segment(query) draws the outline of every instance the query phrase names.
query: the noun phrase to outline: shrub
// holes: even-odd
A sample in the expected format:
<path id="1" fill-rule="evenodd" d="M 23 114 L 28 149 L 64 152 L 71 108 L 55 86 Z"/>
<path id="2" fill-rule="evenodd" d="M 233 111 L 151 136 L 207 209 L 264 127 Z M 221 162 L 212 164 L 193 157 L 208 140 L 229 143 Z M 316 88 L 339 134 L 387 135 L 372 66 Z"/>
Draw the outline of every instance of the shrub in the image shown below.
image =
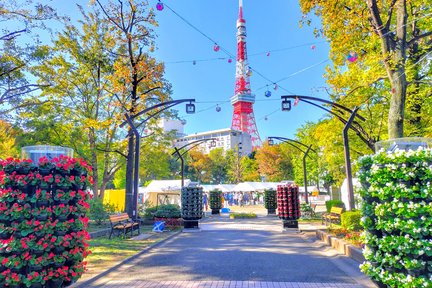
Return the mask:
<path id="1" fill-rule="evenodd" d="M 244 219 L 253 218 L 257 218 L 257 215 L 254 213 L 232 213 L 231 215 L 230 213 L 230 218 L 233 219 Z"/>
<path id="2" fill-rule="evenodd" d="M 210 208 L 213 210 L 217 210 L 222 208 L 222 192 L 219 190 L 211 190 L 209 196 L 210 194 Z"/>
<path id="3" fill-rule="evenodd" d="M 181 218 L 181 211 L 179 206 L 177 205 L 172 204 L 168 204 L 166 205 L 162 205 L 158 206 L 156 212 L 154 213 L 154 217 L 157 218 Z"/>
<path id="4" fill-rule="evenodd" d="M 362 216 L 360 211 L 348 211 L 341 214 L 341 226 L 351 231 L 358 231 L 362 229 L 360 222 Z"/>
<path id="5" fill-rule="evenodd" d="M 89 213 L 89 219 L 94 220 L 97 225 L 101 225 L 104 221 L 108 219 L 109 215 L 110 214 L 115 212 L 115 207 L 112 205 L 108 204 L 104 204 L 102 199 L 98 198 L 94 198 L 90 200 L 89 201 L 90 208 Z"/>
<path id="6" fill-rule="evenodd" d="M 266 209 L 268 209 L 273 210 L 277 208 L 276 195 L 276 191 L 272 189 L 268 190 L 265 190 L 264 195 L 264 205 Z"/>
<path id="7" fill-rule="evenodd" d="M 140 216 L 144 218 L 145 219 L 152 220 L 154 219 L 154 215 L 156 212 L 158 207 L 156 206 L 152 207 L 146 207 L 146 208 L 141 211 L 143 211 Z"/>
<path id="8" fill-rule="evenodd" d="M 306 203 L 301 203 L 300 207 L 301 217 L 303 219 L 310 219 L 314 217 L 315 217 L 315 213 L 313 209 L 310 204 Z"/>
<path id="9" fill-rule="evenodd" d="M 336 207 L 341 207 L 345 209 L 345 207 L 343 201 L 339 200 L 330 200 L 325 202 L 326 206 L 327 212 L 330 212 L 331 208 L 335 206 Z"/>

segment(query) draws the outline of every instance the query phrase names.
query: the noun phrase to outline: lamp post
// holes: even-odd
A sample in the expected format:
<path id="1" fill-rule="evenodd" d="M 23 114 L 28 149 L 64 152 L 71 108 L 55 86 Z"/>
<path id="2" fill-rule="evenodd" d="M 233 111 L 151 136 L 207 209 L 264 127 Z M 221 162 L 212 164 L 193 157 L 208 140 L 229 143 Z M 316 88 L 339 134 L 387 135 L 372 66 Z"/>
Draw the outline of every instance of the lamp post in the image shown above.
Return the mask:
<path id="1" fill-rule="evenodd" d="M 137 128 L 146 123 L 150 119 L 154 117 L 160 113 L 174 106 L 186 102 L 190 102 L 186 106 L 186 113 L 191 114 L 195 112 L 195 105 L 191 102 L 195 102 L 195 99 L 182 99 L 178 100 L 175 100 L 159 103 L 143 110 L 135 115 L 131 116 L 127 113 L 125 115 L 126 120 L 119 126 L 122 127 L 126 124 L 129 124 L 131 131 L 135 136 L 135 144 L 134 167 L 134 173 L 132 178 L 133 184 L 133 189 L 132 193 L 126 193 L 125 205 L 128 213 L 130 217 L 136 219 L 137 217 L 137 202 L 138 196 L 139 174 L 139 158 L 140 140 L 141 136 Z M 137 125 L 134 124 L 134 119 L 146 113 L 159 108 L 161 108 L 154 113 L 148 116 Z"/>
<path id="2" fill-rule="evenodd" d="M 309 151 L 313 151 L 313 152 L 317 153 L 313 148 L 312 150 L 312 145 L 307 145 L 296 140 L 291 139 L 283 137 L 268 137 L 268 141 L 269 145 L 273 145 L 274 144 L 274 140 L 272 139 L 278 140 L 282 142 L 287 143 L 300 151 L 304 153 L 303 158 L 303 175 L 304 179 L 305 197 L 305 203 L 309 203 L 308 199 L 307 182 L 307 171 L 306 158 L 308 155 Z M 307 151 L 305 151 L 292 143 L 295 143 L 305 147 Z"/>
<path id="3" fill-rule="evenodd" d="M 374 145 L 376 141 L 370 137 L 359 123 L 355 119 L 356 117 L 362 121 L 366 119 L 357 113 L 359 107 L 356 107 L 352 110 L 340 104 L 323 99 L 309 96 L 291 95 L 281 96 L 282 102 L 282 111 L 291 111 L 291 101 L 287 99 L 295 99 L 295 101 L 302 101 L 312 105 L 321 109 L 337 117 L 341 122 L 345 124 L 343 131 L 344 150 L 346 175 L 348 183 L 348 195 L 349 205 L 348 210 L 354 209 L 354 196 L 352 180 L 351 164 L 349 148 L 348 130 L 351 128 L 373 152 L 374 150 Z M 316 101 L 330 105 L 340 114 L 338 114 L 324 107 L 309 101 Z M 346 112 L 350 113 L 349 119 L 345 120 L 342 116 Z M 283 109 L 289 106 L 290 109 Z"/>
<path id="4" fill-rule="evenodd" d="M 175 147 L 175 151 L 171 154 L 173 155 L 177 154 L 178 158 L 176 158 L 181 160 L 181 186 L 183 189 L 184 185 L 184 160 L 183 155 L 192 149 L 204 142 L 211 141 L 211 146 L 209 147 L 216 147 L 216 138 L 209 138 L 207 139 L 202 139 L 191 142 L 188 143 L 179 148 Z M 190 146 L 192 146 L 186 150 L 182 152 L 180 151 L 186 147 Z"/>

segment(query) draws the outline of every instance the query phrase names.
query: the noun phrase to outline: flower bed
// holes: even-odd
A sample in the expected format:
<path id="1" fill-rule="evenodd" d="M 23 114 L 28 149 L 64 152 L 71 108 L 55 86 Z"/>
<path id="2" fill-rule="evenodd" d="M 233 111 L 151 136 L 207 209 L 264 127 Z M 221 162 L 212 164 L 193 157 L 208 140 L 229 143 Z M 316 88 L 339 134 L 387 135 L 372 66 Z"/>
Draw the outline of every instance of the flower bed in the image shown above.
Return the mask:
<path id="1" fill-rule="evenodd" d="M 231 214 L 230 215 L 230 219 L 246 219 L 257 218 L 257 215 L 254 213 L 233 213 Z"/>
<path id="2" fill-rule="evenodd" d="M 359 174 L 359 178 L 362 184 L 361 195 L 364 202 L 362 206 L 362 224 L 365 230 L 365 241 L 366 247 L 364 251 L 365 261 L 360 268 L 376 282 L 392 287 L 432 287 L 432 150 L 420 150 L 414 151 L 397 151 L 393 153 L 380 152 L 372 156 L 367 156 L 360 159 L 361 168 Z"/>
<path id="3" fill-rule="evenodd" d="M 10 158 L 0 162 L 0 236 L 1 240 L 0 255 L 0 287 L 54 287 L 64 287 L 76 281 L 84 272 L 86 263 L 83 259 L 90 253 L 87 241 L 89 237 L 86 229 L 88 220 L 85 216 L 88 206 L 87 202 L 90 196 L 85 190 L 87 185 L 91 184 L 91 177 L 87 176 L 90 168 L 84 161 L 66 157 L 60 157 L 49 161 L 45 158 L 41 159 L 39 167 L 34 167 L 30 160 L 19 160 Z"/>
<path id="4" fill-rule="evenodd" d="M 298 192 L 298 186 L 289 184 L 287 185 L 277 185 L 277 201 L 278 215 L 280 219 L 287 220 L 297 220 L 300 216 L 300 204 Z"/>

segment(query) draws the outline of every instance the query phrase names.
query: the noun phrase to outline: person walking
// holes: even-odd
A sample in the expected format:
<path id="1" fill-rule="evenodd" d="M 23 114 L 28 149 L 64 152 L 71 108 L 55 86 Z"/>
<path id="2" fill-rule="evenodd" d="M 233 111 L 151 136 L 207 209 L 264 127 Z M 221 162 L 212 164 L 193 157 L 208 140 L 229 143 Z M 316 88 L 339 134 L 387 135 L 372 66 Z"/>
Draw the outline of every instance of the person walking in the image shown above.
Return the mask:
<path id="1" fill-rule="evenodd" d="M 209 210 L 208 209 L 208 198 L 207 193 L 203 193 L 203 207 L 205 207 L 205 211 Z"/>

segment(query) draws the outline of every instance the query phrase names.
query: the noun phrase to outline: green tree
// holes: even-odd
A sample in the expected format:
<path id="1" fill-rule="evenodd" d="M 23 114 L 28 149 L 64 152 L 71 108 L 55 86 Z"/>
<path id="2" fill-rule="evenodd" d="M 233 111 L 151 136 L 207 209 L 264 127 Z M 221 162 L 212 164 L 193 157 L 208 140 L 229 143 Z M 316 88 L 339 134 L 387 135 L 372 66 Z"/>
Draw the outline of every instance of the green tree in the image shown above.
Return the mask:
<path id="1" fill-rule="evenodd" d="M 226 156 L 225 155 L 223 148 L 215 148 L 210 151 L 209 154 L 211 177 L 212 183 L 214 183 L 218 184 L 226 182 L 227 178 L 228 170 L 228 160 Z"/>
<path id="2" fill-rule="evenodd" d="M 153 29 L 157 24 L 153 10 L 149 8 L 149 3 L 145 1 L 137 1 L 133 0 L 121 1 L 106 1 L 94 0 L 93 3 L 100 8 L 109 27 L 109 32 L 115 43 L 114 47 L 108 51 L 116 56 L 113 67 L 114 71 L 110 80 L 113 85 L 113 91 L 120 99 L 120 104 L 124 107 L 131 118 L 134 118 L 139 112 L 157 102 L 162 102 L 170 99 L 170 86 L 163 77 L 164 67 L 163 63 L 158 63 L 151 55 L 155 48 L 154 40 L 155 36 Z M 129 128 L 128 139 L 126 177 L 126 195 L 132 195 L 132 182 L 134 155 L 134 148 L 135 136 Z M 126 199 L 126 206 L 128 211 L 131 212 L 132 208 L 130 199 Z M 153 114 L 158 111 L 152 111 Z"/>
<path id="3" fill-rule="evenodd" d="M 430 111 L 432 88 L 427 84 L 431 75 L 431 68 L 427 57 L 432 50 L 432 42 L 429 37 L 432 33 L 432 21 L 428 14 L 428 4 L 422 0 L 405 1 L 407 0 L 384 1 L 370 0 L 365 1 L 339 0 L 322 1 L 318 0 L 299 0 L 303 13 L 312 12 L 321 18 L 322 29 L 316 28 L 316 35 L 326 37 L 330 42 L 330 55 L 333 62 L 332 67 L 328 67 L 326 76 L 331 88 L 331 95 L 333 99 L 347 106 L 359 106 L 364 111 L 382 114 L 382 108 L 387 108 L 384 114 L 387 118 L 388 138 L 399 138 L 406 134 L 415 135 L 421 135 L 425 133 L 427 125 L 431 120 L 426 111 Z M 356 53 L 358 57 L 354 62 L 347 61 L 347 56 Z M 374 132 L 379 135 L 378 131 L 381 127 L 376 125 L 372 119 L 368 119 L 375 127 Z M 404 133 L 404 123 L 415 127 L 408 127 L 408 133 Z M 364 106 L 378 104 L 378 109 L 371 109 Z M 302 21 L 311 24 L 310 18 Z M 408 123 L 403 122 L 408 114 Z M 406 107 L 410 110 L 406 115 Z"/>
<path id="4" fill-rule="evenodd" d="M 39 40 L 39 32 L 47 30 L 46 21 L 52 19 L 60 19 L 53 8 L 38 1 L 23 1 L 12 0 L 0 2 L 0 20 L 2 24 L 2 30 L 0 33 L 0 103 L 8 102 L 11 106 L 1 105 L 6 110 L 19 108 L 40 103 L 37 98 L 29 97 L 29 93 L 34 92 L 45 85 L 32 82 L 31 66 L 41 61 L 46 54 L 46 48 Z"/>

